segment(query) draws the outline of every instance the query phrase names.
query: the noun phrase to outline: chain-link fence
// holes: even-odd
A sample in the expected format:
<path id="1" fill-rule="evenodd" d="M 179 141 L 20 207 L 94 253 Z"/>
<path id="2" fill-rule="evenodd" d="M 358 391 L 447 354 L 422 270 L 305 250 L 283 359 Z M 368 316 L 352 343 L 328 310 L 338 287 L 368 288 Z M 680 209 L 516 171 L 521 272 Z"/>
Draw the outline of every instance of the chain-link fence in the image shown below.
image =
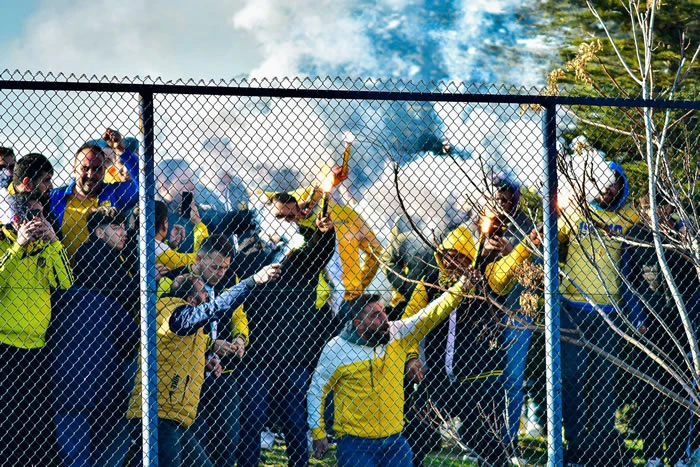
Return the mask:
<path id="1" fill-rule="evenodd" d="M 11 75 L 5 72 L 0 83 L 0 162 L 4 177 L 0 200 L 3 227 L 0 244 L 1 456 L 3 465 L 397 465 L 645 465 L 696 465 L 698 399 L 696 382 L 700 367 L 695 331 L 700 255 L 695 214 L 699 103 L 539 96 L 533 90 L 332 80 L 168 84 Z"/>

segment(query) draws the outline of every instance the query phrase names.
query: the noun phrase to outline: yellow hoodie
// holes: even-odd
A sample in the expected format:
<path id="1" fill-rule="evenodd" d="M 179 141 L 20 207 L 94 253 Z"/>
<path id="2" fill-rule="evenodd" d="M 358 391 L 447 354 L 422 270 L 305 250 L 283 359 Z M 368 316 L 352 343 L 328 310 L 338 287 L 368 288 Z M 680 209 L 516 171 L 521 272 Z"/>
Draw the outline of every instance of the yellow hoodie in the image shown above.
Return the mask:
<path id="1" fill-rule="evenodd" d="M 74 280 L 69 262 L 62 245 L 59 241 L 48 243 L 41 241 L 34 241 L 23 247 L 16 243 L 16 233 L 7 227 L 3 227 L 0 243 L 0 342 L 23 349 L 42 348 L 45 344 L 45 334 L 51 318 L 51 309 L 50 288 L 69 288 Z"/>
<path id="2" fill-rule="evenodd" d="M 179 298 L 163 297 L 157 301 L 156 308 L 157 312 L 156 319 L 158 417 L 175 421 L 188 428 L 195 420 L 202 385 L 204 380 L 206 352 L 211 341 L 201 328 L 190 336 L 179 336 L 170 330 L 169 321 L 174 311 L 181 306 L 187 306 L 188 302 Z M 141 403 L 141 395 L 142 387 L 139 367 L 127 414 L 128 419 L 142 418 Z"/>

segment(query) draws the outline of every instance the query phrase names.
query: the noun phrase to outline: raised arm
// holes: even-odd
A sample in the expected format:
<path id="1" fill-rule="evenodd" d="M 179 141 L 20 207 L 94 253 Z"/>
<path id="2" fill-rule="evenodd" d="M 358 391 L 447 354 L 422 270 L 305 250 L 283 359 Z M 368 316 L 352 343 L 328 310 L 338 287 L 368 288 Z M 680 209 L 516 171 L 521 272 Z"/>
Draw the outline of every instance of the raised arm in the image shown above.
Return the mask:
<path id="1" fill-rule="evenodd" d="M 175 334 L 183 336 L 194 334 L 200 328 L 213 321 L 222 319 L 226 313 L 232 309 L 240 306 L 256 285 L 260 285 L 279 278 L 280 264 L 271 264 L 258 271 L 255 275 L 240 282 L 220 295 L 212 302 L 204 303 L 196 306 L 186 305 L 178 308 L 171 316 L 169 322 L 170 328 Z"/>

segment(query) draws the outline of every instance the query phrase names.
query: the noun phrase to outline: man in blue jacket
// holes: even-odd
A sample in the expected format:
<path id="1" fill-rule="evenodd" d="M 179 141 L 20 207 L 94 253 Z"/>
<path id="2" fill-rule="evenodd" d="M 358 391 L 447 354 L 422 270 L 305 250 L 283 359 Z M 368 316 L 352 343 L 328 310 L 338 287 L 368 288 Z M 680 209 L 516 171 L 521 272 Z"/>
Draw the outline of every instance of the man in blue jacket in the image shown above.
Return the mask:
<path id="1" fill-rule="evenodd" d="M 87 214 L 93 209 L 99 206 L 107 206 L 125 210 L 136 204 L 138 200 L 138 156 L 126 148 L 119 133 L 108 128 L 102 137 L 120 157 L 131 177 L 130 181 L 115 183 L 104 183 L 105 165 L 108 159 L 100 145 L 85 144 L 78 149 L 74 162 L 74 179 L 68 185 L 54 189 L 50 193 L 52 211 L 61 227 L 64 246 L 70 258 L 89 237 L 87 226 Z"/>
<path id="2" fill-rule="evenodd" d="M 72 287 L 66 290 L 57 290 L 52 295 L 52 320 L 47 336 L 47 345 L 49 352 L 55 427 L 59 444 L 59 451 L 63 465 L 108 465 L 113 454 L 106 447 L 109 441 L 118 434 L 121 420 L 125 415 L 133 384 L 136 367 L 130 364 L 136 357 L 136 350 L 139 338 L 139 327 L 126 310 L 117 302 L 94 291 L 78 287 Z"/>

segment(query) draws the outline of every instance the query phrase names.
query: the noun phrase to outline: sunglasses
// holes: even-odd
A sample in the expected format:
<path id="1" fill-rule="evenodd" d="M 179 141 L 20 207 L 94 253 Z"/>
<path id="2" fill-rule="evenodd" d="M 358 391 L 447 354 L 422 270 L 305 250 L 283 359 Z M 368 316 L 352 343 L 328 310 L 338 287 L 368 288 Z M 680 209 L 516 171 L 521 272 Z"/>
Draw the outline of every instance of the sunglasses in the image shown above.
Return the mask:
<path id="1" fill-rule="evenodd" d="M 296 215 L 294 214 L 275 214 L 275 218 L 279 220 L 283 220 L 288 221 L 290 222 L 295 220 L 296 219 Z"/>

